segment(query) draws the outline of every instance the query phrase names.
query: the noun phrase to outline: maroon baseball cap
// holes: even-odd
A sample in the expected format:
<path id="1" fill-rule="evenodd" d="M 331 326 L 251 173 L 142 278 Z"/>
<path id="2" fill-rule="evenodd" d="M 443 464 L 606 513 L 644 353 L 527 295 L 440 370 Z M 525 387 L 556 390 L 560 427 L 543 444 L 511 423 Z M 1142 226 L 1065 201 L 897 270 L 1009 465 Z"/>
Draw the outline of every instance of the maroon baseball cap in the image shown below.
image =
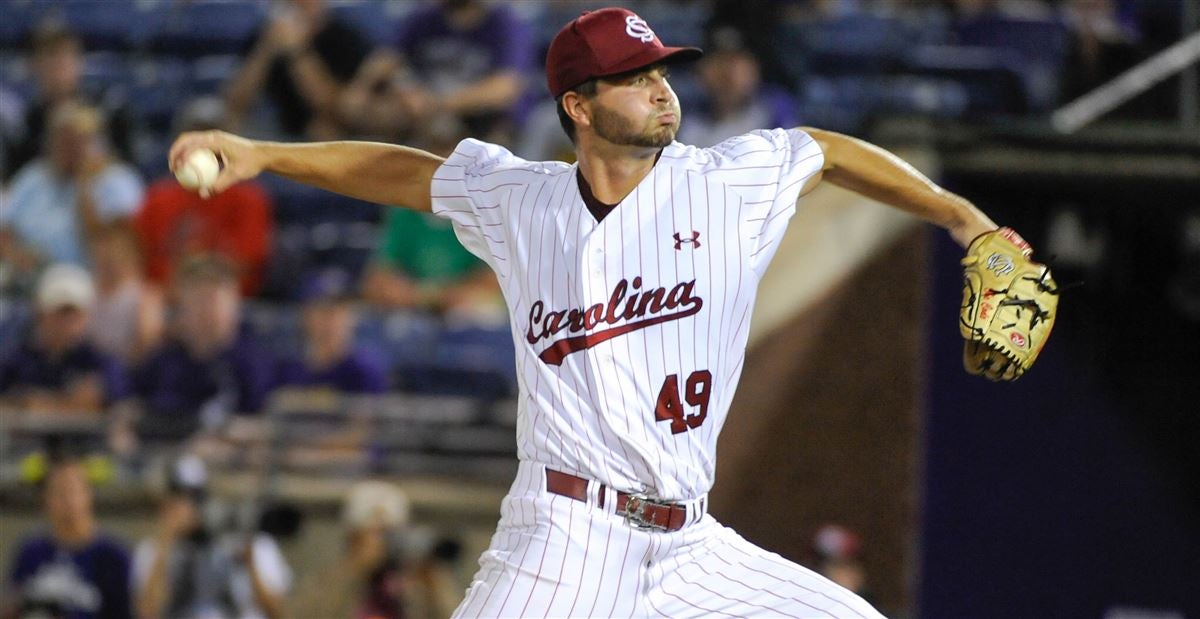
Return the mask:
<path id="1" fill-rule="evenodd" d="M 615 75 L 662 62 L 683 62 L 698 59 L 703 51 L 694 47 L 665 47 L 646 22 L 633 12 L 622 8 L 605 8 L 595 11 L 585 12 L 562 28 L 553 39 L 547 52 L 546 65 L 547 83 L 554 98 L 593 78 Z"/>

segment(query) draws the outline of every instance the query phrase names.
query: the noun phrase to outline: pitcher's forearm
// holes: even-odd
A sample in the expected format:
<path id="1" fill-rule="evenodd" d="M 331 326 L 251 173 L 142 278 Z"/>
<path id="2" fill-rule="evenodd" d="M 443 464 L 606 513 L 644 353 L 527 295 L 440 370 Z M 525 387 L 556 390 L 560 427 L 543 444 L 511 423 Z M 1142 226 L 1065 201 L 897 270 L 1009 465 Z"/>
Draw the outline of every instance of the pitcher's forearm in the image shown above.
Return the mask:
<path id="1" fill-rule="evenodd" d="M 402 206 L 423 211 L 430 211 L 430 190 L 433 173 L 445 159 L 418 149 L 381 143 L 343 141 L 302 144 L 290 144 L 267 142 L 255 142 L 256 149 L 262 158 L 263 169 L 300 182 L 352 197 L 381 204 Z"/>
<path id="2" fill-rule="evenodd" d="M 996 224 L 969 201 L 939 186 L 911 165 L 884 149 L 853 137 L 813 129 L 808 131 L 818 141 L 826 155 L 824 179 L 836 185 L 907 212 L 944 228 L 964 247 L 978 235 L 996 228 Z"/>

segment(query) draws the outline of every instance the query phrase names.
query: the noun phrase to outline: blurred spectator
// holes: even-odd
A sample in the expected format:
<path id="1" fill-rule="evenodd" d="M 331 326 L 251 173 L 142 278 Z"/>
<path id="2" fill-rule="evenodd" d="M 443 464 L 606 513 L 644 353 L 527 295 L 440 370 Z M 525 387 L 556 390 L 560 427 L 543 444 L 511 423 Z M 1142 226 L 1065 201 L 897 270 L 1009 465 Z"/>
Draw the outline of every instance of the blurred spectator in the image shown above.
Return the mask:
<path id="1" fill-rule="evenodd" d="M 174 319 L 168 340 L 156 351 L 147 356 L 135 375 L 135 389 L 148 414 L 142 425 L 148 431 L 159 429 L 171 435 L 187 434 L 201 427 L 210 428 L 219 425 L 235 413 L 256 413 L 261 409 L 273 379 L 273 360 L 240 328 L 241 302 L 234 270 L 229 262 L 217 256 L 198 256 L 185 261 L 175 274 L 176 284 L 173 294 Z"/>
<path id="2" fill-rule="evenodd" d="M 257 181 L 239 183 L 208 199 L 201 198 L 198 193 L 184 189 L 173 176 L 158 179 L 150 186 L 135 225 L 144 255 L 146 272 L 151 281 L 162 286 L 170 282 L 175 266 L 188 257 L 203 253 L 216 253 L 232 261 L 238 269 L 242 294 L 253 297 L 261 287 L 273 233 L 270 198 Z M 178 132 L 226 128 L 223 105 L 216 99 L 206 98 L 194 101 L 182 110 L 176 124 Z"/>
<path id="3" fill-rule="evenodd" d="M 690 109 L 681 126 L 678 139 L 682 143 L 703 147 L 713 146 L 729 138 L 757 129 L 797 126 L 796 108 L 798 103 L 786 92 L 762 84 L 759 61 L 744 44 L 743 35 L 734 28 L 724 27 L 713 31 L 704 46 L 705 55 L 697 66 L 704 96 L 700 104 Z"/>
<path id="4" fill-rule="evenodd" d="M 143 184 L 136 171 L 111 155 L 104 133 L 102 116 L 95 108 L 71 102 L 58 106 L 51 115 L 47 135 L 47 156 L 32 161 L 23 167 L 14 178 L 4 208 L 0 210 L 0 259 L 12 263 L 26 275 L 41 262 L 64 262 L 84 264 L 86 259 L 86 239 L 100 224 L 129 217 L 135 214 L 143 196 Z"/>
<path id="5" fill-rule="evenodd" d="M 377 481 L 366 481 L 355 484 L 347 495 L 343 510 L 343 521 L 347 531 L 344 555 L 321 571 L 311 574 L 311 585 L 300 588 L 295 600 L 296 614 L 318 617 L 356 617 L 390 619 L 405 617 L 449 617 L 458 601 L 459 589 L 442 561 L 404 561 L 404 537 L 409 533 L 410 509 L 407 496 L 393 484 Z"/>
<path id="6" fill-rule="evenodd" d="M 462 247 L 450 224 L 432 215 L 395 207 L 388 210 L 383 239 L 375 258 L 364 277 L 362 288 L 364 296 L 368 301 L 387 308 L 420 308 L 442 313 L 450 317 L 476 318 L 476 322 L 490 324 L 505 318 L 498 283 L 493 273 L 479 260 Z"/>
<path id="7" fill-rule="evenodd" d="M 495 275 L 480 260 L 463 248 L 452 228 L 441 218 L 403 208 L 391 208 L 386 211 L 383 236 L 376 254 L 363 277 L 361 291 L 365 300 L 386 309 L 422 309 L 442 314 L 448 318 L 474 324 L 492 325 L 505 323 L 507 315 Z M 430 126 L 427 133 L 430 152 L 447 156 L 465 134 L 465 127 L 456 121 L 444 118 Z"/>
<path id="8" fill-rule="evenodd" d="M 329 270 L 310 277 L 302 292 L 305 349 L 303 359 L 288 359 L 281 364 L 278 380 L 278 385 L 329 389 L 347 393 L 381 393 L 387 390 L 387 373 L 382 360 L 363 348 L 354 346 L 354 336 L 358 318 L 353 302 L 351 284 L 346 273 L 340 270 Z"/>
<path id="9" fill-rule="evenodd" d="M 87 340 L 89 318 L 95 304 L 95 291 L 90 275 L 79 266 L 58 263 L 45 270 L 38 283 L 35 301 L 37 311 L 36 322 L 27 339 L 0 363 L 0 403 L 31 411 L 92 414 L 99 414 L 105 406 L 125 396 L 127 388 L 125 373 L 115 359 L 100 351 Z"/>
<path id="10" fill-rule="evenodd" d="M 859 595 L 874 605 L 875 603 L 867 587 L 867 576 L 861 560 L 862 542 L 858 534 L 841 525 L 835 524 L 827 524 L 818 529 L 813 540 L 813 547 L 818 558 L 817 571 L 837 584 Z"/>
<path id="11" fill-rule="evenodd" d="M 53 461 L 42 483 L 44 506 L 49 532 L 32 536 L 21 544 L 13 560 L 9 574 L 10 593 L 0 605 L 0 614 L 7 617 L 35 618 L 66 617 L 74 619 L 127 619 L 132 616 L 129 591 L 130 561 L 128 552 L 123 543 L 98 530 L 93 510 L 93 496 L 84 468 L 77 460 L 62 458 Z"/>
<path id="12" fill-rule="evenodd" d="M 120 157 L 127 160 L 131 158 L 131 121 L 124 95 L 116 85 L 105 85 L 106 90 L 102 92 L 85 92 L 81 82 L 84 66 L 83 47 L 79 38 L 56 22 L 47 22 L 32 32 L 32 66 L 36 90 L 36 96 L 26 103 L 21 131 L 6 134 L 5 148 L 8 152 L 8 160 L 2 169 L 5 180 L 40 153 L 46 140 L 47 114 L 68 101 L 82 101 L 96 106 L 107 119 L 108 139 Z"/>
<path id="13" fill-rule="evenodd" d="M 91 253 L 96 282 L 97 297 L 90 325 L 90 339 L 102 351 L 131 366 L 147 353 L 158 346 L 163 336 L 165 317 L 164 300 L 160 290 L 143 280 L 138 244 L 131 227 L 124 223 L 114 223 L 101 226 L 92 240 Z"/>
<path id="14" fill-rule="evenodd" d="M 363 65 L 342 102 L 343 117 L 359 121 L 359 130 L 367 133 L 389 135 L 411 129 L 416 133 L 412 141 L 421 142 L 421 131 L 438 113 L 458 116 L 466 123 L 471 135 L 494 140 L 510 130 L 510 116 L 524 87 L 523 74 L 531 70 L 533 60 L 532 33 L 507 3 L 491 3 L 480 0 L 440 0 L 413 11 L 400 26 L 395 42 L 395 53 L 390 50 L 377 52 Z"/>
<path id="15" fill-rule="evenodd" d="M 215 617 L 245 619 L 276 618 L 281 616 L 284 598 L 291 585 L 291 570 L 273 537 L 259 531 L 248 537 L 216 530 L 204 518 L 208 497 L 204 464 L 194 456 L 186 456 L 176 463 L 170 476 L 167 493 L 161 505 L 156 534 L 138 543 L 133 562 L 133 587 L 136 593 L 137 615 L 143 619 L 166 617 L 174 619 L 197 619 Z"/>
<path id="16" fill-rule="evenodd" d="M 323 0 L 287 0 L 273 4 L 274 12 L 265 29 L 249 44 L 242 68 L 227 87 L 226 98 L 235 129 L 241 123 L 260 92 L 265 91 L 277 114 L 281 130 L 289 136 L 321 140 L 337 139 L 345 134 L 345 129 L 336 112 L 339 96 L 371 51 L 370 43 L 363 35 L 331 14 Z"/>
<path id="17" fill-rule="evenodd" d="M 1064 73 L 1064 89 L 1069 97 L 1081 96 L 1090 90 L 1100 86 L 1123 71 L 1130 68 L 1140 60 L 1138 45 L 1140 34 L 1134 20 L 1127 14 L 1122 14 L 1117 0 L 1070 0 L 1063 5 L 1063 15 L 1073 34 L 1074 44 L 1070 61 L 1072 69 Z"/>
<path id="18" fill-rule="evenodd" d="M 518 135 L 515 150 L 517 155 L 531 161 L 564 161 L 570 163 L 575 163 L 574 145 L 563 129 L 558 115 L 559 103 L 551 98 L 537 104 L 529 113 Z M 689 113 L 681 126 L 686 125 L 690 118 Z"/>

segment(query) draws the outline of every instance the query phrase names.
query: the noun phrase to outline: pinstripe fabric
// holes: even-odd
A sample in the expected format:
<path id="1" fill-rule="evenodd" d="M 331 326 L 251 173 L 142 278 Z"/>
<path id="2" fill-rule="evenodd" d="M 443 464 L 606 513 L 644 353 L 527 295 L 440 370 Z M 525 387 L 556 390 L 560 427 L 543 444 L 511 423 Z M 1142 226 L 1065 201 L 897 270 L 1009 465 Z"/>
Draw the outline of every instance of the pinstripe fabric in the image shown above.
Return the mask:
<path id="1" fill-rule="evenodd" d="M 559 162 L 525 162 L 498 146 L 465 139 L 433 177 L 433 212 L 451 220 L 461 243 L 496 271 L 510 310 L 520 390 L 517 445 L 519 458 L 547 463 L 623 489 L 671 500 L 685 500 L 706 493 L 713 483 L 715 446 L 741 372 L 757 282 L 781 239 L 804 181 L 819 172 L 824 158 L 815 142 L 801 130 L 750 133 L 705 150 L 674 143 L 664 149 L 652 172 L 604 220 L 596 221 L 583 205 L 573 167 Z M 654 414 L 665 383 L 674 381 L 686 415 L 699 415 L 695 400 L 704 390 L 705 416 L 696 426 L 680 432 Z M 572 346 L 564 340 L 598 337 L 595 343 Z M 548 351 L 564 345 L 560 359 L 547 361 Z"/>
<path id="2" fill-rule="evenodd" d="M 480 567 L 454 617 L 774 617 L 878 619 L 882 616 L 861 598 L 809 570 L 755 546 L 704 513 L 699 500 L 689 512 L 689 525 L 674 533 L 650 532 L 633 528 L 614 512 L 612 495 L 600 506 L 595 482 L 586 503 L 544 492 L 545 466 L 522 461 L 516 481 L 502 505 L 502 517 L 489 549 L 480 558 Z"/>
<path id="3" fill-rule="evenodd" d="M 824 155 L 803 130 L 780 130 L 751 132 L 705 150 L 674 143 L 664 149 L 653 169 L 620 204 L 598 221 L 583 204 L 574 165 L 523 161 L 499 146 L 465 139 L 433 177 L 433 212 L 450 220 L 462 244 L 496 271 L 511 315 L 519 388 L 517 443 L 520 472 L 503 504 L 501 521 L 456 617 L 713 616 L 878 617 L 859 599 L 804 569 L 749 544 L 705 515 L 702 506 L 714 478 L 716 443 L 740 377 L 758 281 L 778 247 L 804 183 L 820 171 Z M 671 534 L 635 530 L 613 512 L 616 497 L 596 495 L 599 485 L 693 506 L 690 526 Z M 544 492 L 544 466 L 595 481 L 588 503 Z"/>

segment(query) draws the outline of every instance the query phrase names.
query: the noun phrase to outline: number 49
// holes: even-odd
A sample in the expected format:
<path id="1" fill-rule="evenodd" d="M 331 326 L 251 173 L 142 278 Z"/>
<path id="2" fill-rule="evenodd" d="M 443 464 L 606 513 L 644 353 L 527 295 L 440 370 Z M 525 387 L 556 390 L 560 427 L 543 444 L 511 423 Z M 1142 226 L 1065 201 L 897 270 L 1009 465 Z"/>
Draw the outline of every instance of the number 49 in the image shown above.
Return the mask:
<path id="1" fill-rule="evenodd" d="M 671 434 L 678 434 L 702 425 L 707 415 L 712 381 L 712 374 L 706 370 L 701 370 L 693 372 L 686 380 L 684 396 L 687 404 L 700 409 L 697 413 L 685 416 L 682 403 L 679 396 L 679 382 L 678 375 L 674 374 L 667 376 L 658 395 L 655 413 L 657 421 L 671 421 Z"/>

